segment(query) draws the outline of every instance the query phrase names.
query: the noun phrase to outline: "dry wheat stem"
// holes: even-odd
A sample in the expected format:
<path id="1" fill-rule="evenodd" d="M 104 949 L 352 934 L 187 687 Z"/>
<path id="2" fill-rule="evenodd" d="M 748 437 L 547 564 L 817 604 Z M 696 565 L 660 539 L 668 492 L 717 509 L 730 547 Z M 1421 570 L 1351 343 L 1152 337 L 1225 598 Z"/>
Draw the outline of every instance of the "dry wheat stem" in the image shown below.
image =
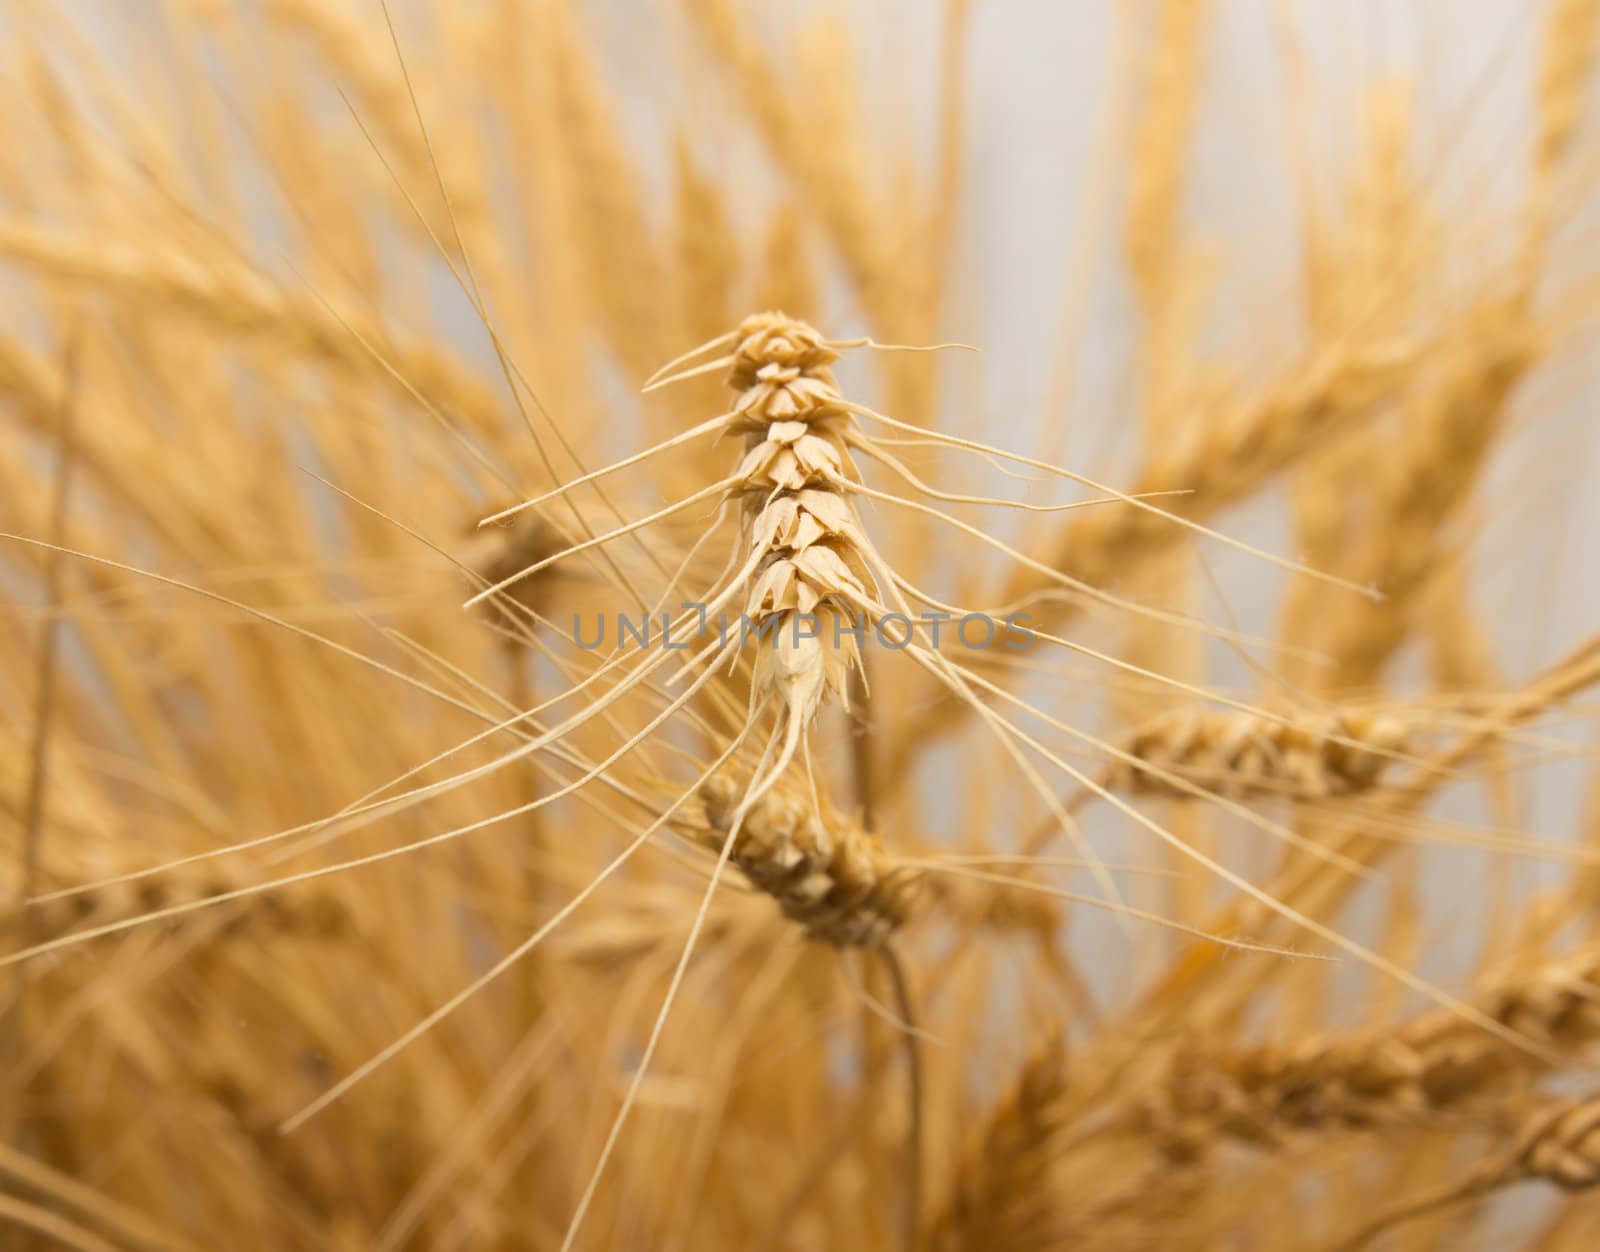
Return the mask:
<path id="1" fill-rule="evenodd" d="M 26 907 L 39 879 L 46 815 L 50 743 L 57 699 L 59 652 L 63 622 L 58 611 L 62 603 L 65 560 L 61 550 L 65 542 L 76 440 L 75 430 L 81 363 L 81 339 L 75 339 L 69 347 L 64 372 L 64 388 L 58 410 L 58 425 L 48 533 L 55 547 L 45 553 L 45 602 L 49 614 L 41 629 L 34 674 L 35 685 L 27 789 L 24 797 L 15 906 L 23 935 L 29 935 L 32 919 Z M 13 1051 L 23 1047 L 30 976 L 27 970 L 17 970 L 10 980 L 14 993 L 10 1003 L 0 1009 L 0 1046 L 4 1047 L 9 1068 L 14 1065 Z M 25 1089 L 8 1083 L 7 1112 L 0 1114 L 0 1134 L 9 1139 L 14 1129 L 14 1111 L 25 1098 Z"/>

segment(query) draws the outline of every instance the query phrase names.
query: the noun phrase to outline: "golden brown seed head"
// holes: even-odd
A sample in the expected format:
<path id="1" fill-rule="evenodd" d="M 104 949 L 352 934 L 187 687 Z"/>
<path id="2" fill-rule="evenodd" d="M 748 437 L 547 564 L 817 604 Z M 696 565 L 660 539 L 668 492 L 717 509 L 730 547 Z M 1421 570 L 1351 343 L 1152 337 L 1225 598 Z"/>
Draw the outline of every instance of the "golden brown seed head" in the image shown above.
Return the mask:
<path id="1" fill-rule="evenodd" d="M 1372 788 L 1407 739 L 1408 725 L 1398 717 L 1342 711 L 1283 720 L 1246 712 L 1210 712 L 1182 709 L 1154 720 L 1135 732 L 1123 749 L 1129 756 L 1189 783 L 1231 797 L 1277 795 L 1303 799 L 1320 799 L 1354 794 Z M 1161 773 L 1143 770 L 1124 760 L 1117 765 L 1114 784 L 1135 791 L 1183 796 L 1190 794 Z"/>
<path id="2" fill-rule="evenodd" d="M 729 381 L 734 390 L 742 391 L 754 385 L 762 370 L 769 367 L 793 371 L 797 374 L 812 374 L 824 369 L 838 359 L 838 353 L 828 345 L 819 331 L 780 312 L 772 311 L 749 316 L 738 328 L 739 340 Z"/>
<path id="3" fill-rule="evenodd" d="M 745 614 L 762 628 L 764 643 L 757 661 L 757 690 L 772 696 L 806 725 L 829 697 L 846 698 L 849 670 L 859 660 L 854 639 L 838 629 L 869 599 L 865 536 L 841 480 L 855 477 L 844 432 L 850 418 L 827 366 L 838 356 L 815 329 L 776 312 L 749 317 L 741 326 L 729 383 L 738 393 L 732 426 L 747 433 L 747 448 L 732 493 L 743 496 L 756 570 L 746 593 Z"/>
<path id="4" fill-rule="evenodd" d="M 785 915 L 804 926 L 809 937 L 838 946 L 878 946 L 908 917 L 918 890 L 919 876 L 898 867 L 876 838 L 855 824 L 835 817 L 826 822 L 806 802 L 774 791 L 761 798 L 742 819 L 730 856 L 752 884 L 776 899 Z M 701 794 L 711 832 L 705 842 L 719 848 L 732 823 L 745 788 L 729 776 L 716 776 L 702 785 Z"/>

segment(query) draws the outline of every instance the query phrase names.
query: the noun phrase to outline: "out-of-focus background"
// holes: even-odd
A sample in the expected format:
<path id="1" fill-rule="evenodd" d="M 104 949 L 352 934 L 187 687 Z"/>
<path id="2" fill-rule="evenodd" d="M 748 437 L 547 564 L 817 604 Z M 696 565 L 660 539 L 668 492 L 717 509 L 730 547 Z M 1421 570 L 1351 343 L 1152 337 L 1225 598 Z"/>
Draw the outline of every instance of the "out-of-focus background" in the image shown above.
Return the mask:
<path id="1" fill-rule="evenodd" d="M 1382 1199 L 1423 1196 L 1496 1159 L 1559 1094 L 1582 1093 L 1597 1027 L 1593 646 L 1600 615 L 1600 427 L 1595 417 L 1597 6 L 1589 0 L 974 0 L 769 4 L 700 0 L 16 0 L 0 9 L 0 691 L 6 977 L 0 1046 L 0 1228 L 85 1248 L 858 1248 L 1331 1249 Z M 653 1032 L 719 844 L 700 798 L 589 901 L 594 876 L 727 742 L 713 699 L 572 798 L 548 798 L 654 715 L 644 688 L 546 753 L 350 825 L 326 820 L 383 786 L 491 759 L 474 735 L 571 688 L 594 661 L 560 643 L 574 617 L 624 610 L 600 569 L 569 558 L 489 611 L 463 612 L 465 592 L 558 552 L 565 513 L 480 531 L 480 518 L 674 434 L 728 405 L 716 377 L 641 395 L 652 369 L 775 306 L 837 338 L 971 346 L 907 355 L 852 348 L 837 367 L 842 392 L 937 434 L 986 442 L 1156 500 L 1209 537 L 1111 505 L 1061 514 L 950 504 L 980 534 L 867 500 L 862 525 L 908 580 L 967 606 L 1025 605 L 1066 644 L 962 659 L 1031 707 L 991 700 L 1060 755 L 1017 753 L 947 688 L 893 655 L 870 656 L 871 703 L 817 717 L 816 777 L 785 798 L 873 852 L 806 866 L 833 893 L 849 871 L 926 876 L 921 904 L 891 922 L 906 984 L 873 945 L 801 943 L 804 911 L 739 865 L 715 900 L 658 1053 Z M 1392 1248 L 1590 1248 L 1600 1150 L 1572 1134 L 1528 1176 L 1574 1189 L 1495 1198 L 1524 1176 L 1508 1168 L 1390 1238 Z M 938 489 L 1049 505 L 1097 494 L 1032 468 L 912 439 L 902 455 Z M 727 473 L 727 442 L 660 456 L 574 507 L 584 527 L 645 515 Z M 731 538 L 691 513 L 615 549 L 622 573 L 648 588 L 699 540 L 709 580 Z M 1082 827 L 1049 851 L 1111 862 L 1138 923 L 1109 910 L 1083 866 L 1016 859 L 1061 795 Z M 1118 758 L 1193 769 L 1213 798 L 1171 796 Z M 576 895 L 587 901 L 528 959 L 506 960 Z M 1378 769 L 1360 770 L 1359 740 L 1398 727 Z"/>

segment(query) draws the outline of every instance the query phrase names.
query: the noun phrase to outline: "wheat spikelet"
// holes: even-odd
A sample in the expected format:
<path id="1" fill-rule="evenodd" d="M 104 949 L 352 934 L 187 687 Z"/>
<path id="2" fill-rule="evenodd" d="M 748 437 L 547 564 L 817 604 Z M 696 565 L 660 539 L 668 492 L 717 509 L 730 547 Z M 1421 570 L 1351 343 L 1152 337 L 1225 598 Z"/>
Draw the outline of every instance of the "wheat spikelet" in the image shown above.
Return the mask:
<path id="1" fill-rule="evenodd" d="M 504 528 L 474 529 L 469 541 L 474 549 L 467 554 L 466 563 L 478 579 L 478 585 L 496 585 L 513 578 L 520 570 L 561 552 L 570 542 L 546 518 L 537 513 L 527 513 L 512 519 Z M 549 589 L 549 579 L 516 581 L 505 594 L 530 612 L 542 609 Z"/>
<path id="2" fill-rule="evenodd" d="M 1566 1108 L 1535 1129 L 1519 1155 L 1517 1163 L 1507 1174 L 1507 1178 L 1524 1178 L 1545 1180 L 1568 1190 L 1583 1190 L 1600 1184 L 1600 1100 L 1590 1099 Z"/>
<path id="3" fill-rule="evenodd" d="M 1306 297 L 1309 315 L 1319 334 L 1330 338 L 1404 334 L 1423 306 L 1440 247 L 1438 212 L 1415 160 L 1414 87 L 1406 80 L 1394 79 L 1378 84 L 1365 101 L 1362 155 L 1328 221 L 1308 206 L 1304 212 L 1312 218 Z"/>
<path id="4" fill-rule="evenodd" d="M 729 356 L 652 381 L 652 388 L 729 366 L 728 383 L 737 395 L 731 410 L 659 445 L 485 520 L 497 522 L 587 482 L 711 432 L 744 436 L 745 453 L 733 474 L 645 518 L 534 562 L 472 597 L 475 604 L 563 559 L 642 528 L 710 496 L 740 504 L 740 539 L 728 573 L 698 601 L 699 629 L 706 630 L 711 614 L 736 603 L 744 615 L 735 641 L 723 622 L 714 651 L 719 658 L 739 649 L 753 632 L 757 643 L 753 697 L 757 711 L 779 708 L 784 728 L 779 754 L 760 780 L 752 779 L 752 799 L 775 782 L 796 756 L 819 708 L 830 699 L 847 700 L 849 672 L 859 663 L 859 616 L 880 624 L 887 611 L 868 589 L 876 583 L 869 546 L 848 490 L 859 490 L 847 437 L 855 423 L 829 368 L 839 353 L 816 330 L 777 312 L 752 316 L 729 336 L 735 344 Z M 640 679 L 666 659 L 660 655 L 641 661 L 633 676 Z"/>
<path id="5" fill-rule="evenodd" d="M 1328 678 L 1337 685 L 1369 685 L 1411 629 L 1451 522 L 1471 498 L 1500 435 L 1512 416 L 1516 388 L 1543 353 L 1544 334 L 1518 292 L 1502 299 L 1492 298 L 1469 310 L 1439 353 L 1431 386 L 1417 386 L 1408 405 L 1402 440 L 1383 463 L 1375 491 L 1377 501 L 1370 529 L 1352 546 L 1347 565 L 1353 577 L 1382 589 L 1384 601 L 1356 609 L 1347 603 L 1334 604 L 1323 626 L 1335 664 Z"/>
<path id="6" fill-rule="evenodd" d="M 249 1145 L 278 1189 L 293 1197 L 295 1203 L 326 1219 L 337 1211 L 342 1180 L 315 1154 L 310 1154 L 289 1143 L 279 1131 L 276 1118 L 262 1108 L 236 1075 L 225 1066 L 213 1063 L 199 1081 L 200 1089 L 225 1113 L 235 1130 Z"/>
<path id="7" fill-rule="evenodd" d="M 464 177 L 451 161 L 457 150 L 453 144 L 441 143 L 433 150 L 417 127 L 409 83 L 394 55 L 377 10 L 362 10 L 359 17 L 341 0 L 268 0 L 263 12 L 268 22 L 303 37 L 332 72 L 338 84 L 357 104 L 359 117 L 380 139 L 385 155 L 398 164 L 410 194 L 424 196 L 435 186 L 434 161 L 442 156 L 447 168 L 451 212 L 470 229 L 480 223 L 485 207 L 480 180 Z M 426 220 L 438 239 L 449 238 L 447 213 L 431 199 L 425 211 Z M 438 127 L 440 119 L 431 118 L 429 127 Z"/>
<path id="8" fill-rule="evenodd" d="M 548 9 L 548 30 L 556 127 L 552 139 L 561 146 L 561 159 L 551 169 L 566 194 L 570 234 L 577 242 L 584 273 L 583 289 L 594 304 L 598 321 L 616 353 L 635 377 L 648 372 L 662 355 L 667 270 L 651 236 L 644 212 L 644 195 L 598 77 L 598 71 L 576 28 L 576 14 L 563 2 Z"/>
<path id="9" fill-rule="evenodd" d="M 1333 432 L 1347 429 L 1384 401 L 1415 364 L 1416 346 L 1403 343 L 1365 350 L 1337 347 L 1290 369 L 1251 402 L 1187 422 L 1178 436 L 1162 445 L 1155 460 L 1137 477 L 1134 493 L 1178 491 L 1188 494 L 1174 498 L 1171 511 L 1179 517 L 1200 517 L 1240 500 Z M 1102 584 L 1180 539 L 1185 532 L 1158 516 L 1141 510 L 1091 513 L 1073 522 L 1056 547 L 1055 567 L 1069 569 L 1086 582 Z M 1038 580 L 1019 574 L 1005 599 L 1021 598 Z"/>
<path id="10" fill-rule="evenodd" d="M 785 916 L 802 925 L 810 938 L 841 947 L 879 947 L 909 918 L 919 884 L 917 874 L 899 867 L 874 836 L 852 823 L 823 819 L 809 805 L 792 796 L 770 792 L 747 812 L 732 845 L 731 858 L 753 884 L 777 900 Z M 718 848 L 731 827 L 744 789 L 731 778 L 719 775 L 702 785 L 701 794 L 712 833 L 705 842 Z"/>
<path id="11" fill-rule="evenodd" d="M 836 23 L 825 21 L 791 52 L 790 64 L 773 65 L 754 36 L 740 7 L 725 0 L 698 0 L 690 9 L 691 16 L 736 80 L 746 110 L 778 162 L 793 178 L 801 193 L 809 199 L 849 271 L 862 303 L 882 334 L 904 334 L 907 304 L 902 295 L 909 276 L 893 263 L 899 256 L 897 224 L 886 210 L 887 202 L 870 180 L 870 162 L 859 141 L 858 107 L 848 82 L 835 70 L 849 58 L 842 30 Z M 819 111 L 831 112 L 833 125 L 818 124 Z M 814 142 L 819 128 L 833 136 L 833 142 Z M 804 82 L 805 98 L 791 98 Z"/>
<path id="12" fill-rule="evenodd" d="M 1046 950 L 1053 951 L 1063 920 L 1063 910 L 1058 900 L 1022 884 L 1011 884 L 944 874 L 930 874 L 924 880 L 926 898 L 932 907 L 928 911 L 975 929 L 985 929 L 1000 933 L 1016 933 L 1034 937 Z"/>
<path id="13" fill-rule="evenodd" d="M 1269 1149 L 1299 1136 L 1321 1132 L 1418 1124 L 1448 1124 L 1448 1119 L 1492 1092 L 1503 1092 L 1516 1071 L 1502 1053 L 1482 1040 L 1452 1037 L 1447 1043 L 1392 1034 L 1356 1039 L 1305 1039 L 1283 1047 L 1251 1050 L 1216 1066 L 1211 1059 L 1179 1054 L 1162 1076 L 1161 1085 L 1146 1096 L 1135 1125 L 1173 1162 L 1197 1163 L 1226 1141 Z"/>
<path id="14" fill-rule="evenodd" d="M 303 35 L 362 103 L 362 115 L 406 161 L 416 175 L 419 187 L 432 180 L 426 152 L 414 122 L 405 84 L 386 47 L 372 26 L 358 23 L 345 3 L 316 3 L 311 0 L 268 0 L 263 9 L 269 21 Z"/>
<path id="15" fill-rule="evenodd" d="M 732 299 L 741 266 L 735 229 L 718 183 L 699 168 L 687 140 L 680 136 L 674 146 L 675 197 L 672 228 L 679 295 L 676 322 L 690 339 L 701 340 L 715 337 L 735 318 Z M 782 299 L 770 299 L 764 307 L 796 308 Z"/>
<path id="16" fill-rule="evenodd" d="M 1437 259 L 1436 227 L 1426 189 L 1412 163 L 1413 103 L 1408 83 L 1390 82 L 1380 86 L 1367 102 L 1364 152 L 1333 221 L 1326 224 L 1310 205 L 1303 212 L 1308 219 L 1307 313 L 1320 337 L 1341 338 L 1375 333 L 1364 328 L 1376 321 L 1379 334 L 1406 335 L 1424 306 L 1425 283 Z M 1362 424 L 1292 469 L 1297 548 L 1313 568 L 1336 569 L 1358 532 L 1358 522 L 1345 504 L 1363 490 L 1366 469 L 1380 437 L 1373 424 Z M 1282 637 L 1301 640 L 1316 639 L 1322 614 L 1329 610 L 1327 588 L 1317 580 L 1301 577 L 1291 583 L 1282 612 Z M 1318 680 L 1308 664 L 1294 669 L 1298 683 Z"/>
<path id="17" fill-rule="evenodd" d="M 605 970 L 626 970 L 669 949 L 681 936 L 682 894 L 672 890 L 640 891 L 631 896 L 626 909 L 588 921 L 578 921 L 550 941 L 551 952 L 561 960 Z M 718 898 L 704 928 L 706 942 L 724 948 L 744 940 L 764 950 L 777 941 L 784 924 L 759 897 L 745 893 Z M 688 839 L 710 846 L 704 830 L 684 830 Z"/>
<path id="18" fill-rule="evenodd" d="M 757 660 L 756 688 L 777 697 L 789 711 L 791 727 L 807 726 L 824 699 L 848 700 L 848 673 L 860 660 L 855 636 L 841 637 L 840 626 L 867 596 L 861 527 L 853 505 L 835 484 L 850 462 L 843 429 L 846 418 L 829 365 L 837 355 L 814 329 L 777 314 L 748 319 L 741 327 L 729 383 L 739 395 L 734 407 L 735 421 L 750 432 L 735 489 L 745 495 L 747 526 L 757 567 L 744 610 L 760 633 L 771 632 L 773 643 Z M 799 637 L 800 619 L 815 618 L 822 633 L 814 640 Z"/>

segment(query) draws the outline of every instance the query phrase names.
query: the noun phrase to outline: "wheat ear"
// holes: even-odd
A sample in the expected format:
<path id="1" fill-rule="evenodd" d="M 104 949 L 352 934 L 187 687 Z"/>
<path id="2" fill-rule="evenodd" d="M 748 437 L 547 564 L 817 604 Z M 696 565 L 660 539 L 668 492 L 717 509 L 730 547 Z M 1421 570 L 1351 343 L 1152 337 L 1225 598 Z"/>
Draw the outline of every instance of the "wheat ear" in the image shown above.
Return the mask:
<path id="1" fill-rule="evenodd" d="M 1185 708 L 1160 716 L 1136 730 L 1124 748 L 1133 761 L 1118 759 L 1108 785 L 1135 791 L 1183 796 L 1183 792 L 1159 776 L 1140 767 L 1144 762 L 1228 796 L 1282 795 L 1311 800 L 1355 794 L 1376 787 L 1389 761 L 1404 749 L 1410 728 L 1397 716 L 1336 709 L 1285 720 L 1248 713 L 1203 711 Z"/>
<path id="2" fill-rule="evenodd" d="M 1513 1150 L 1489 1159 L 1462 1178 L 1399 1204 L 1361 1226 L 1355 1233 L 1329 1248 L 1327 1252 L 1356 1252 L 1387 1231 L 1425 1214 L 1477 1199 L 1514 1184 L 1540 1180 L 1574 1193 L 1600 1184 L 1600 1099 L 1592 1096 L 1536 1115 L 1519 1135 Z"/>

